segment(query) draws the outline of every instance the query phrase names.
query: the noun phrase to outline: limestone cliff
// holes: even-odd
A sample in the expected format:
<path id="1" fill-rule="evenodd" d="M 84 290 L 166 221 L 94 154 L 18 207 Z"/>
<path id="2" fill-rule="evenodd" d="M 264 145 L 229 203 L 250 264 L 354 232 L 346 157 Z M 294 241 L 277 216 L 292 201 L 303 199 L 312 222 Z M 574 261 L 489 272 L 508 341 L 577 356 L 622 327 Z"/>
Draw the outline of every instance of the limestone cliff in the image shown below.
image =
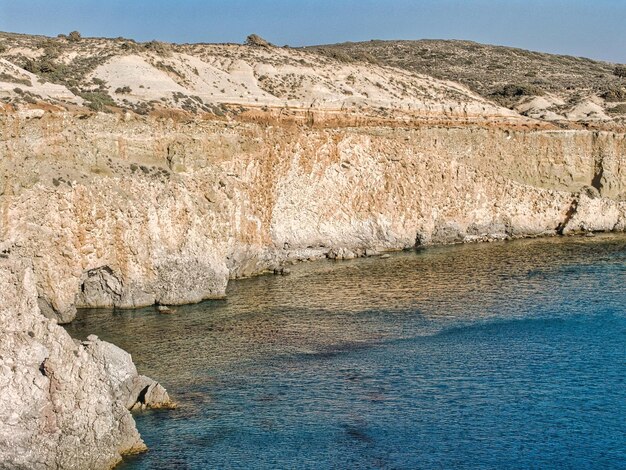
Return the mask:
<path id="1" fill-rule="evenodd" d="M 65 322 L 72 319 L 75 306 L 112 306 L 125 308 L 156 304 L 188 303 L 224 295 L 228 279 L 260 273 L 290 260 L 323 257 L 333 248 L 389 250 L 408 248 L 416 244 L 445 243 L 560 233 L 576 230 L 622 230 L 625 222 L 624 135 L 607 132 L 530 130 L 491 126 L 417 127 L 394 125 L 343 127 L 334 120 L 327 126 L 322 114 L 312 126 L 289 123 L 152 118 L 100 114 L 85 118 L 66 113 L 48 113 L 39 119 L 8 115 L 3 118 L 1 207 L 3 249 L 32 261 L 42 312 Z"/>

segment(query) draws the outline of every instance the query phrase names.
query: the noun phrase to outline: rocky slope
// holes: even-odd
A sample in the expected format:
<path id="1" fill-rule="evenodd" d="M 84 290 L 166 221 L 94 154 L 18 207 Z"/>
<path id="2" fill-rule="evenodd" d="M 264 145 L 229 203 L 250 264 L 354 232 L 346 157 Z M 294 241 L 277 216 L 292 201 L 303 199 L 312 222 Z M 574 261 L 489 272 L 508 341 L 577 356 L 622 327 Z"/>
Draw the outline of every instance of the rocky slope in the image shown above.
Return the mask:
<path id="1" fill-rule="evenodd" d="M 9 392 L 2 399 L 7 411 L 0 429 L 0 456 L 15 466 L 105 467 L 142 446 L 127 410 L 141 401 L 168 402 L 165 390 L 140 375 L 122 351 L 94 339 L 77 345 L 54 323 L 72 321 L 77 307 L 132 307 L 186 303 L 225 296 L 228 280 L 281 269 L 296 260 L 349 258 L 424 245 L 623 229 L 626 225 L 626 139 L 612 122 L 592 130 L 562 128 L 503 107 L 457 83 L 370 63 L 346 63 L 312 52 L 273 47 L 257 42 L 250 46 L 138 44 L 127 40 L 48 38 L 3 34 L 0 40 L 0 250 L 2 375 Z M 22 460 L 12 449 L 32 449 Z M 82 409 L 84 393 L 92 397 Z"/>

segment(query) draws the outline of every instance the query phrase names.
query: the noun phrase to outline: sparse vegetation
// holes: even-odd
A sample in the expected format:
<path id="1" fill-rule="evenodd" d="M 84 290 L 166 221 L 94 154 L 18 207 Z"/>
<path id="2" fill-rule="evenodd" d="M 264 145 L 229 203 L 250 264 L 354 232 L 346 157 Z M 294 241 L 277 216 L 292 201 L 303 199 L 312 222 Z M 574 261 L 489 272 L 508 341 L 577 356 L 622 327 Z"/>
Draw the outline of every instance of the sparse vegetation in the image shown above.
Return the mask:
<path id="1" fill-rule="evenodd" d="M 80 41 L 82 37 L 80 32 L 78 31 L 71 31 L 68 36 L 68 40 L 71 42 L 78 42 Z"/>
<path id="2" fill-rule="evenodd" d="M 613 73 L 614 75 L 620 78 L 626 78 L 626 65 L 618 65 L 614 68 Z"/>
<path id="3" fill-rule="evenodd" d="M 317 52 L 325 56 L 343 63 L 362 62 L 375 64 L 379 63 L 377 58 L 371 54 L 361 51 L 357 51 L 350 53 L 335 48 L 331 46 L 323 46 L 315 49 Z"/>
<path id="4" fill-rule="evenodd" d="M 485 45 L 468 41 L 443 40 L 395 41 L 376 41 L 309 47 L 305 49 L 342 62 L 363 61 L 396 67 L 442 79 L 459 82 L 486 98 L 507 106 L 513 105 L 516 99 L 530 94 L 543 94 L 547 92 L 561 94 L 564 98 L 578 91 L 584 91 L 588 94 L 603 93 L 607 87 L 621 82 L 622 66 L 576 57 L 549 54 L 507 47 Z"/>
<path id="5" fill-rule="evenodd" d="M 62 82 L 69 72 L 65 64 L 58 63 L 53 60 L 50 55 L 45 54 L 41 57 L 36 59 L 26 59 L 23 65 L 24 69 L 36 75 L 40 75 L 48 81 L 57 82 Z"/>
<path id="6" fill-rule="evenodd" d="M 539 96 L 544 94 L 543 90 L 537 86 L 525 84 L 506 84 L 493 92 L 493 95 L 505 98 L 515 98 L 525 96 Z"/>
<path id="7" fill-rule="evenodd" d="M 144 44 L 144 48 L 149 51 L 151 51 L 162 57 L 168 57 L 172 55 L 172 49 L 171 45 L 158 41 L 154 40 Z"/>
<path id="8" fill-rule="evenodd" d="M 606 90 L 600 95 L 608 102 L 617 102 L 626 101 L 626 89 L 622 86 L 616 85 L 606 87 Z"/>
<path id="9" fill-rule="evenodd" d="M 176 69 L 173 66 L 162 61 L 157 61 L 159 62 L 153 63 L 153 65 L 161 70 L 165 71 L 166 73 L 175 75 L 179 78 L 184 80 L 186 77 L 182 74 Z"/>
<path id="10" fill-rule="evenodd" d="M 626 104 L 623 103 L 608 109 L 607 111 L 611 114 L 626 114 Z"/>
<path id="11" fill-rule="evenodd" d="M 120 45 L 120 49 L 127 52 L 133 52 L 138 51 L 139 47 L 134 41 L 130 40 L 123 42 Z"/>
<path id="12" fill-rule="evenodd" d="M 30 104 L 34 104 L 38 102 L 38 97 L 30 92 L 29 91 L 25 91 L 18 87 L 17 87 L 13 89 L 14 94 L 15 93 L 20 97 L 22 101 Z"/>
<path id="13" fill-rule="evenodd" d="M 269 47 L 274 47 L 274 45 L 269 42 L 256 34 L 250 34 L 246 39 L 244 43 L 247 46 L 264 47 L 268 48 Z"/>
<path id="14" fill-rule="evenodd" d="M 22 56 L 14 56 L 10 58 L 13 62 L 39 77 L 43 81 L 64 85 L 77 95 L 82 91 L 91 91 L 92 87 L 86 84 L 86 77 L 98 66 L 110 58 L 113 52 L 92 51 L 88 54 L 82 54 L 75 57 L 68 64 L 60 58 L 67 44 L 63 40 L 48 38 L 43 40 L 38 39 L 34 46 L 44 51 L 40 56 L 33 58 Z M 101 89 L 105 82 L 99 83 L 97 78 L 93 83 Z"/>
<path id="15" fill-rule="evenodd" d="M 87 92 L 79 93 L 80 97 L 87 101 L 87 107 L 94 111 L 106 111 L 106 106 L 116 106 L 114 101 L 106 92 L 100 91 L 95 92 Z"/>
<path id="16" fill-rule="evenodd" d="M 0 82 L 4 82 L 13 83 L 29 86 L 32 86 L 30 79 L 26 78 L 17 77 L 10 74 L 4 73 L 6 72 L 1 72 L 0 75 Z"/>
<path id="17" fill-rule="evenodd" d="M 371 68 L 372 74 L 363 73 L 352 67 L 342 67 L 336 61 L 357 65 L 377 64 L 402 68 L 414 72 L 462 83 L 487 99 L 509 107 L 529 102 L 525 97 L 549 95 L 532 103 L 564 116 L 576 105 L 587 100 L 598 103 L 613 115 L 623 114 L 619 103 L 626 101 L 626 65 L 617 65 L 580 58 L 546 54 L 510 48 L 484 45 L 463 41 L 372 41 L 364 43 L 350 43 L 286 51 L 263 52 L 273 45 L 258 35 L 250 35 L 245 42 L 251 48 L 207 45 L 176 45 L 156 41 L 137 43 L 131 39 L 82 38 L 78 35 L 61 35 L 57 38 L 0 33 L 0 52 L 4 58 L 38 76 L 31 83 L 27 76 L 10 69 L 0 69 L 0 80 L 13 83 L 24 88 L 37 85 L 36 81 L 62 84 L 75 94 L 83 97 L 92 110 L 103 111 L 115 105 L 143 114 L 173 106 L 192 113 L 209 112 L 220 115 L 227 109 L 212 105 L 208 101 L 226 101 L 236 97 L 258 101 L 256 86 L 251 89 L 235 75 L 228 75 L 231 64 L 238 60 L 272 66 L 258 68 L 257 84 L 264 91 L 283 100 L 301 100 L 307 97 L 306 91 L 315 86 L 326 87 L 345 96 L 369 97 L 374 89 L 392 99 L 416 99 L 440 96 L 456 101 L 467 99 L 466 92 L 450 87 L 437 91 L 417 85 L 407 76 L 406 81 L 400 73 L 384 73 Z M 126 80 L 111 87 L 95 76 L 94 70 L 113 57 L 120 57 L 134 52 L 153 66 L 165 72 L 183 88 L 191 89 L 200 82 L 194 76 L 201 76 L 211 88 L 198 91 L 207 102 L 196 96 L 164 94 L 155 89 L 155 102 L 131 99 L 128 95 L 144 88 L 140 80 Z M 192 61 L 173 56 L 173 51 L 189 54 L 228 73 L 221 78 L 211 78 L 211 72 Z M 339 69 L 337 75 L 320 76 L 317 71 L 326 67 Z M 13 94 L 6 99 L 25 101 L 24 93 L 18 96 Z M 61 104 L 55 99 L 38 97 L 39 101 Z M 296 67 L 307 67 L 309 71 L 302 74 Z M 596 100 L 594 95 L 604 98 L 609 104 Z M 226 112 L 230 115 L 236 111 L 231 105 Z M 387 108 L 375 112 L 387 113 Z"/>

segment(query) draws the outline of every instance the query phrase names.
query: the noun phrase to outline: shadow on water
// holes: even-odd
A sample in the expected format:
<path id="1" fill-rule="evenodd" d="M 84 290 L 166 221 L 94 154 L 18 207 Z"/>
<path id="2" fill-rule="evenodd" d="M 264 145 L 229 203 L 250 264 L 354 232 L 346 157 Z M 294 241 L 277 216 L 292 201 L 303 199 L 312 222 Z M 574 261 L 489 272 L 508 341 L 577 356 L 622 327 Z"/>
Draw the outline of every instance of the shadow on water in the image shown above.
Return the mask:
<path id="1" fill-rule="evenodd" d="M 130 351 L 141 372 L 159 379 L 181 405 L 177 410 L 145 412 L 135 416 L 150 452 L 126 460 L 122 469 L 176 468 L 622 468 L 626 458 L 626 362 L 626 236 L 592 238 L 560 238 L 438 248 L 394 254 L 391 258 L 295 265 L 290 277 L 267 276 L 230 283 L 227 299 L 176 308 L 175 314 L 163 315 L 150 308 L 134 311 L 83 310 L 67 330 L 79 339 L 93 333 Z"/>

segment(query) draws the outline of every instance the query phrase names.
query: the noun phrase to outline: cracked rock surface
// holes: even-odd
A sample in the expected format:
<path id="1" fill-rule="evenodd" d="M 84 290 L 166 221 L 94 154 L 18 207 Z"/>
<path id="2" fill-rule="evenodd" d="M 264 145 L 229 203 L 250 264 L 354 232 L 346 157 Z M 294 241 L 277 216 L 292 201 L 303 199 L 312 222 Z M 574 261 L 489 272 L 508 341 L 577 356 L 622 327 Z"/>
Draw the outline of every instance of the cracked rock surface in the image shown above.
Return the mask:
<path id="1" fill-rule="evenodd" d="M 135 308 L 157 304 L 166 306 L 224 297 L 228 280 L 278 270 L 295 260 L 324 258 L 341 259 L 422 245 L 457 243 L 592 231 L 623 230 L 626 211 L 626 140 L 623 133 L 517 129 L 496 118 L 482 126 L 411 128 L 405 124 L 353 127 L 347 116 L 317 114 L 315 126 L 295 126 L 290 120 L 266 122 L 213 121 L 194 118 L 127 117 L 101 114 L 83 117 L 67 112 L 50 112 L 35 120 L 9 114 L 0 117 L 0 152 L 8 156 L 0 161 L 0 250 L 32 261 L 41 313 L 60 322 L 72 321 L 77 307 Z M 174 148 L 179 166 L 169 165 Z"/>

